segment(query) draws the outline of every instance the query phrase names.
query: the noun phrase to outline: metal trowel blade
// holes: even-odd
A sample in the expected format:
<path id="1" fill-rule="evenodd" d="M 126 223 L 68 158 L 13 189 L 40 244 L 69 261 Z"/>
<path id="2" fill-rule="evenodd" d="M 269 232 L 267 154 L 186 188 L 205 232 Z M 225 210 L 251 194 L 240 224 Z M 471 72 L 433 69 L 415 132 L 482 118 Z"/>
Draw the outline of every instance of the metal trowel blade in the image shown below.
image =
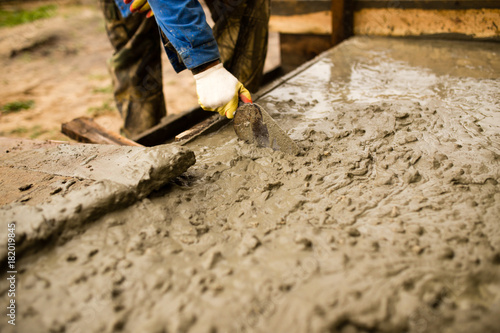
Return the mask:
<path id="1" fill-rule="evenodd" d="M 280 128 L 274 120 L 263 108 L 256 104 L 246 103 L 240 106 L 239 106 L 234 116 L 234 129 L 238 137 L 248 143 L 256 144 L 259 147 L 269 147 L 275 150 L 279 150 L 292 155 L 297 155 L 300 150 L 296 143 L 286 134 L 284 130 Z"/>

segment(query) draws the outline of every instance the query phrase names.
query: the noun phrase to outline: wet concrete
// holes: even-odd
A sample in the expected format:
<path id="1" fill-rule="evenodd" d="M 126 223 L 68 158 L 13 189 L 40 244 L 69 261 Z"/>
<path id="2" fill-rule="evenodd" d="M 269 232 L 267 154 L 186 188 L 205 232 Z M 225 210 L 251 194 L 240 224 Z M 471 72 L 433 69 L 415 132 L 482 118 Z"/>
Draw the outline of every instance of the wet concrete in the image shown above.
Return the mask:
<path id="1" fill-rule="evenodd" d="M 237 140 L 231 125 L 187 145 L 196 153 L 196 164 L 167 185 L 129 207 L 107 214 L 60 244 L 52 244 L 20 259 L 18 281 L 18 324 L 15 328 L 0 321 L 2 332 L 209 332 L 497 332 L 500 325 L 500 190 L 499 182 L 500 120 L 500 45 L 494 44 L 372 38 L 353 38 L 317 59 L 257 100 L 304 151 L 297 157 L 267 148 L 261 149 Z M 5 279 L 0 302 L 7 305 Z"/>
<path id="2" fill-rule="evenodd" d="M 0 219 L 5 231 L 0 234 L 0 242 L 7 244 L 7 224 L 16 223 L 17 253 L 35 249 L 41 241 L 71 238 L 82 225 L 118 208 L 123 207 L 143 198 L 184 172 L 195 163 L 194 153 L 186 148 L 169 145 L 157 146 L 153 148 L 114 146 L 114 145 L 68 144 L 21 141 L 12 140 L 12 144 L 2 147 L 0 158 L 0 180 L 2 184 L 2 198 L 0 202 L 4 203 L 0 208 Z M 7 248 L 0 248 L 0 262 L 6 260 Z"/>

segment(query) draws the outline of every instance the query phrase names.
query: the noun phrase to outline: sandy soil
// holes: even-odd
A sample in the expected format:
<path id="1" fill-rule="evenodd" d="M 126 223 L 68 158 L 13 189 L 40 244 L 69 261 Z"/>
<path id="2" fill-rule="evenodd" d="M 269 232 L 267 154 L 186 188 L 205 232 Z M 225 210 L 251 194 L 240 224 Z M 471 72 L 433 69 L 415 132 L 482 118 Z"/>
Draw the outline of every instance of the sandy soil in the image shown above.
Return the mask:
<path id="1" fill-rule="evenodd" d="M 196 153 L 196 164 L 172 183 L 130 207 L 106 215 L 24 258 L 19 276 L 19 326 L 14 328 L 0 321 L 2 331 L 36 332 L 352 332 L 497 332 L 500 325 L 500 194 L 499 87 L 500 49 L 494 44 L 355 38 L 317 61 L 313 66 L 268 93 L 259 101 L 303 149 L 298 157 L 267 149 L 260 149 L 237 140 L 231 126 L 187 145 Z"/>
<path id="2" fill-rule="evenodd" d="M 0 115 L 0 136 L 63 140 L 70 140 L 60 132 L 61 124 L 81 116 L 93 116 L 98 123 L 114 131 L 119 132 L 121 120 L 114 103 L 111 82 L 106 63 L 113 52 L 106 35 L 102 15 L 94 1 L 85 1 L 88 5 L 60 5 L 54 17 L 18 26 L 0 29 L 0 65 L 2 69 L 0 76 L 0 106 L 15 101 L 31 100 L 35 102 L 33 109 Z M 163 79 L 168 112 L 172 114 L 189 110 L 197 105 L 194 81 L 188 70 L 176 75 L 164 56 Z M 27 6 L 40 6 L 39 2 Z"/>

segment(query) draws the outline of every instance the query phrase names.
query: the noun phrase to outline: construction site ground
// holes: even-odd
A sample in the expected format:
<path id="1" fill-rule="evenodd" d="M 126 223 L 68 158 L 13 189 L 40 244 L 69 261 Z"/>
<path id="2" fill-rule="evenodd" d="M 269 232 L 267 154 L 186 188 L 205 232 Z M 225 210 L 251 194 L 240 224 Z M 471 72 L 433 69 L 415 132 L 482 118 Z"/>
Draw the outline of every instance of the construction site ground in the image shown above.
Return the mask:
<path id="1" fill-rule="evenodd" d="M 237 139 L 231 124 L 182 146 L 176 143 L 148 148 L 30 142 L 0 142 L 2 185 L 11 194 L 0 209 L 0 242 L 8 245 L 8 224 L 15 223 L 16 254 L 15 273 L 2 272 L 0 302 L 5 309 L 15 299 L 16 308 L 15 327 L 6 315 L 0 322 L 0 332 L 367 332 L 499 332 L 500 315 L 500 49 L 499 43 L 388 38 L 352 37 L 263 90 L 258 101 L 302 149 L 298 157 L 248 144 Z M 6 245 L 0 252 L 4 265 L 10 260 Z M 9 294 L 12 274 L 16 280 L 14 297 Z"/>

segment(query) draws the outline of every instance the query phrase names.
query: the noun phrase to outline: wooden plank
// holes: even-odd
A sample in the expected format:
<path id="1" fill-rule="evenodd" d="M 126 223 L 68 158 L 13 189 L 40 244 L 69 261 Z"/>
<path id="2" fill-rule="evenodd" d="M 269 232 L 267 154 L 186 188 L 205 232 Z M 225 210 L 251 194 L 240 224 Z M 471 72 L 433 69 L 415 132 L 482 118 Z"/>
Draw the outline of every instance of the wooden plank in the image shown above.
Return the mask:
<path id="1" fill-rule="evenodd" d="M 221 120 L 221 116 L 219 114 L 215 114 L 201 122 L 189 129 L 179 134 L 175 137 L 175 141 L 183 141 L 188 140 L 194 137 L 206 132 L 207 129 L 212 128 L 213 124 L 217 123 Z M 218 128 L 222 127 L 223 123 L 221 121 L 221 126 Z"/>
<path id="2" fill-rule="evenodd" d="M 168 116 L 159 124 L 133 138 L 137 142 L 145 146 L 154 146 L 160 144 L 166 143 L 175 139 L 175 136 L 184 131 L 189 129 L 194 125 L 204 120 L 213 115 L 212 113 L 205 111 L 200 108 L 196 108 L 179 114 Z"/>
<path id="3" fill-rule="evenodd" d="M 390 8 L 376 8 L 374 9 L 365 9 L 355 12 L 354 17 L 354 27 L 356 35 L 394 36 L 402 37 L 413 36 L 451 35 L 472 38 L 478 38 L 500 40 L 500 31 L 498 27 L 498 22 L 500 22 L 500 9 L 443 10 L 404 9 Z"/>
<path id="4" fill-rule="evenodd" d="M 500 2 L 497 0 L 355 0 L 354 3 L 355 10 L 360 10 L 364 8 L 389 8 L 412 9 L 424 9 L 428 10 L 435 9 L 449 9 L 453 10 L 468 9 L 481 9 L 485 8 L 496 9 L 500 8 Z"/>
<path id="5" fill-rule="evenodd" d="M 114 132 L 107 130 L 88 117 L 79 117 L 67 123 L 62 124 L 61 132 L 71 138 L 77 141 L 87 143 L 106 144 L 126 146 L 143 146 Z"/>
<path id="6" fill-rule="evenodd" d="M 323 12 L 310 13 L 301 15 L 285 16 L 279 16 L 271 15 L 269 23 L 269 30 L 272 32 L 277 32 L 291 34 L 331 34 L 331 22 L 332 20 L 330 11 L 321 11 Z"/>
<path id="7" fill-rule="evenodd" d="M 316 12 L 329 11 L 331 6 L 331 0 L 271 0 L 271 15 L 284 16 L 290 16 L 297 15 L 314 13 Z"/>

